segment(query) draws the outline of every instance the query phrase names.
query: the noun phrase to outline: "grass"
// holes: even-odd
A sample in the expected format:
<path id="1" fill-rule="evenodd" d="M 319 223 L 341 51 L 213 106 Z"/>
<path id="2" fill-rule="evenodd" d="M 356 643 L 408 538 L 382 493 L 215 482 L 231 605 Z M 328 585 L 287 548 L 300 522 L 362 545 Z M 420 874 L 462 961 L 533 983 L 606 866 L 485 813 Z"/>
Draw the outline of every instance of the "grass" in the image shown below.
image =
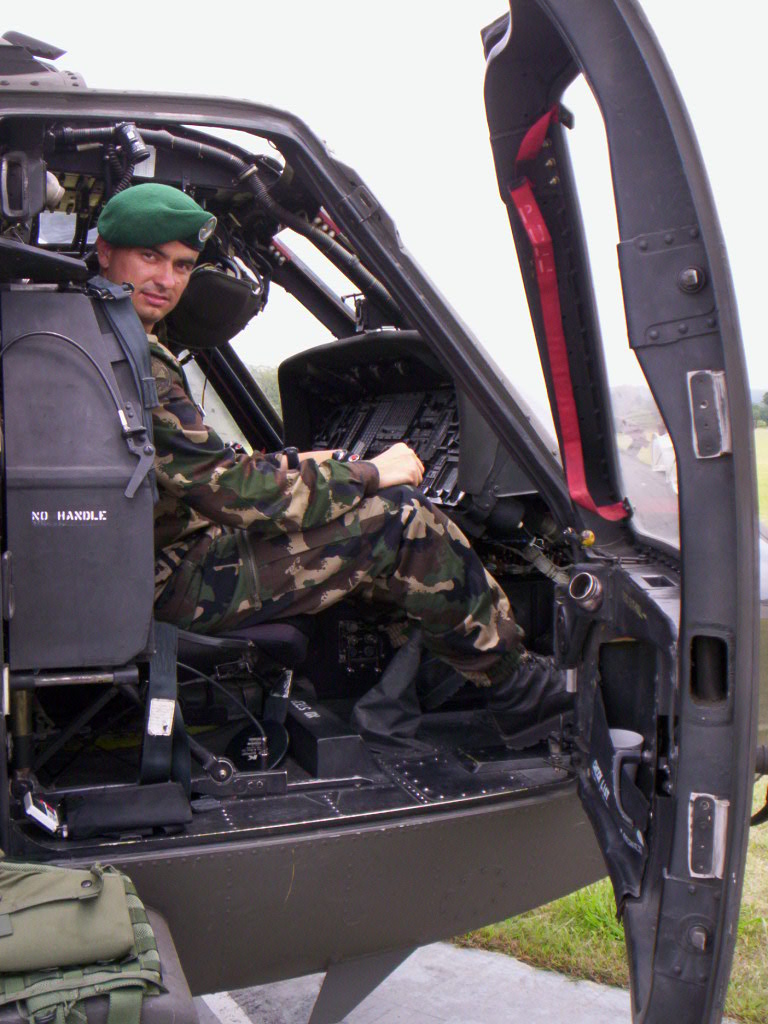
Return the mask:
<path id="1" fill-rule="evenodd" d="M 622 924 L 616 920 L 614 897 L 609 882 L 604 880 L 538 909 L 456 939 L 460 945 L 506 953 L 534 966 L 558 971 L 572 977 L 622 987 L 628 987 L 628 973 Z M 768 1019 L 768 827 L 768 823 L 751 831 L 735 953 L 725 1010 L 727 1016 L 745 1024 L 764 1024 Z M 759 504 L 762 519 L 768 522 L 768 428 L 755 430 Z M 762 807 L 766 797 L 766 782 L 762 779 L 755 787 L 754 809 Z"/>
<path id="2" fill-rule="evenodd" d="M 506 953 L 534 966 L 546 968 L 577 978 L 627 988 L 628 978 L 622 924 L 617 921 L 612 890 L 608 881 L 604 880 L 538 909 L 476 931 L 457 940 L 459 945 Z"/>
<path id="3" fill-rule="evenodd" d="M 538 909 L 458 938 L 455 942 L 462 946 L 503 952 L 531 965 L 560 972 L 574 978 L 627 988 L 629 984 L 622 923 L 617 921 L 613 894 L 609 881 L 603 880 Z M 728 1017 L 746 1024 L 763 1024 L 768 1018 L 768 824 L 751 831 L 735 955 L 725 1010 Z M 763 781 L 755 787 L 754 810 L 764 805 L 766 785 Z"/>

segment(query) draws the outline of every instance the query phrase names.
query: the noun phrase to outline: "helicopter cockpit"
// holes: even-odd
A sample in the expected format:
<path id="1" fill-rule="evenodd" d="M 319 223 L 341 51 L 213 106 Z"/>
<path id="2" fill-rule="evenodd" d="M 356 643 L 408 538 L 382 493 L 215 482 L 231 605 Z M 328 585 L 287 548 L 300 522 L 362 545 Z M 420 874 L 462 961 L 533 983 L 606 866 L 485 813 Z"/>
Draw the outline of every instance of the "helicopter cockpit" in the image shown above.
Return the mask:
<path id="1" fill-rule="evenodd" d="M 0 120 L 0 306 L 2 321 L 4 532 L 3 605 L 6 633 L 6 695 L 12 714 L 12 785 L 2 844 L 13 849 L 84 850 L 112 835 L 150 844 L 273 829 L 495 796 L 568 782 L 566 721 L 509 746 L 482 717 L 483 695 L 444 677 L 434 663 L 392 645 L 392 623 L 375 619 L 347 600 L 309 621 L 268 623 L 246 636 L 187 636 L 152 620 L 152 387 L 127 295 L 99 280 L 93 252 L 96 219 L 108 197 L 140 181 L 157 180 L 185 190 L 218 219 L 183 299 L 164 327 L 163 341 L 179 356 L 203 406 L 212 406 L 220 433 L 252 450 L 339 448 L 365 460 L 403 439 L 426 466 L 421 490 L 459 524 L 507 592 L 530 649 L 567 658 L 572 627 L 559 612 L 560 640 L 556 640 L 555 591 L 568 583 L 573 541 L 556 521 L 525 468 L 493 435 L 477 403 L 335 223 L 296 152 L 253 153 L 226 135 L 159 118 L 66 117 L 42 112 Z M 277 286 L 299 303 L 324 327 L 329 340 L 285 359 L 278 368 L 279 403 L 273 403 L 231 341 L 258 315 L 259 345 L 269 351 L 269 293 Z M 285 242 L 286 231 L 302 237 L 352 284 L 353 294 L 343 299 Z M 378 204 L 363 184 L 353 182 L 349 201 L 361 219 L 375 215 Z"/>

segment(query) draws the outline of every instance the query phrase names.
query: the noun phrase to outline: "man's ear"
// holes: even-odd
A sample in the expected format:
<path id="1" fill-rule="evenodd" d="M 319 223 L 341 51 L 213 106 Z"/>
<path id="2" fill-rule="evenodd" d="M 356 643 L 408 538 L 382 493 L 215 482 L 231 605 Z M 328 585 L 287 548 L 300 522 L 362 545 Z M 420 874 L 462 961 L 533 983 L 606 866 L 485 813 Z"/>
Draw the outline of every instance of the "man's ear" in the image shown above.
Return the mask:
<path id="1" fill-rule="evenodd" d="M 112 245 L 104 240 L 101 236 L 97 235 L 96 242 L 96 250 L 100 269 L 105 272 L 108 270 L 113 249 Z"/>

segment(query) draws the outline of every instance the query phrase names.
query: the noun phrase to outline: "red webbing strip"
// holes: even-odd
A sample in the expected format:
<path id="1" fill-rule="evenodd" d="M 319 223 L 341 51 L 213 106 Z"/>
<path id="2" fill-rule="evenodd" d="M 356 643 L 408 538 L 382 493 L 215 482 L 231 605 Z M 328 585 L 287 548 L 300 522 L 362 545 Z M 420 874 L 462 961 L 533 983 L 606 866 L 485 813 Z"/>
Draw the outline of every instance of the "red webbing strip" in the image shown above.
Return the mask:
<path id="1" fill-rule="evenodd" d="M 522 163 L 529 162 L 537 157 L 541 150 L 551 123 L 558 120 L 558 107 L 554 106 L 531 126 L 521 142 L 516 159 L 516 167 Z"/>
<path id="2" fill-rule="evenodd" d="M 616 521 L 627 517 L 628 513 L 623 503 L 601 506 L 596 505 L 588 489 L 583 456 L 583 449 L 562 321 L 553 244 L 545 221 L 534 195 L 530 182 L 526 178 L 509 192 L 532 247 L 544 329 L 562 441 L 567 485 L 573 501 L 607 520 Z M 534 159 L 540 150 L 550 124 L 557 115 L 557 109 L 553 108 L 533 125 L 524 138 L 519 150 L 517 164 Z"/>

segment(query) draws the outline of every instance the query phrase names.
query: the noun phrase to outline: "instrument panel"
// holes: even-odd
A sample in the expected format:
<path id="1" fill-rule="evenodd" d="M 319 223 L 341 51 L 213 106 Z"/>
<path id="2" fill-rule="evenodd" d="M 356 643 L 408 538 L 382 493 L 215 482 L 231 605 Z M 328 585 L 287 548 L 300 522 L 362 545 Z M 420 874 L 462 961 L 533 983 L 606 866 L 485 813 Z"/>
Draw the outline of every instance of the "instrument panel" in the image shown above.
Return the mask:
<path id="1" fill-rule="evenodd" d="M 410 392 L 363 401 L 346 403 L 332 412 L 313 439 L 312 447 L 318 449 L 344 449 L 361 459 L 371 458 L 402 440 L 415 451 L 425 466 L 425 474 L 419 490 L 436 503 L 452 507 L 460 501 L 463 494 L 458 484 L 459 470 L 459 419 L 455 391 L 450 385 L 431 391 Z"/>
<path id="2" fill-rule="evenodd" d="M 343 449 L 363 459 L 372 458 L 401 440 L 412 447 L 426 467 L 420 491 L 438 505 L 462 512 L 471 507 L 475 519 L 484 519 L 507 497 L 535 494 L 535 489 L 515 460 L 504 451 L 478 408 L 470 401 L 416 331 L 383 331 L 358 334 L 297 354 L 281 364 L 278 375 L 282 403 L 285 442 L 304 450 Z"/>

